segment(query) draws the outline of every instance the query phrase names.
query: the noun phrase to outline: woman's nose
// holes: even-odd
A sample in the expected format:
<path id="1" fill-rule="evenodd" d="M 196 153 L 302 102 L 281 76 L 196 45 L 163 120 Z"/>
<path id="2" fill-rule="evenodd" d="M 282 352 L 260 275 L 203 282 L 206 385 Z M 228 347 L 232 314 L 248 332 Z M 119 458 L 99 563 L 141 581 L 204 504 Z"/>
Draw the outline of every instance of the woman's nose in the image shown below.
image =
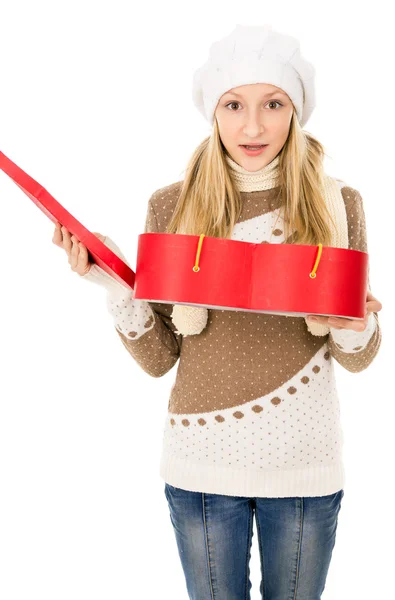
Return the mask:
<path id="1" fill-rule="evenodd" d="M 246 119 L 243 130 L 245 134 L 251 137 L 257 136 L 262 133 L 264 129 L 262 121 L 262 115 L 257 116 L 257 115 L 252 114 L 246 117 Z"/>

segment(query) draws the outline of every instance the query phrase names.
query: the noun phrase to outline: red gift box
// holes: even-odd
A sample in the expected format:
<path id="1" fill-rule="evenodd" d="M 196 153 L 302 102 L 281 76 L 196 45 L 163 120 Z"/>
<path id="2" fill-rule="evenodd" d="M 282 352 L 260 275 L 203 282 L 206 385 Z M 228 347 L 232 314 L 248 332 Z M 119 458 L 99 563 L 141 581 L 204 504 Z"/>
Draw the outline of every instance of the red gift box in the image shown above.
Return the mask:
<path id="1" fill-rule="evenodd" d="M 367 289 L 368 253 L 341 248 L 291 244 L 262 244 L 205 236 L 159 233 L 145 233 L 139 235 L 134 298 L 156 302 L 188 304 L 218 309 L 238 310 L 300 316 L 308 314 L 333 315 L 358 319 L 364 319 Z"/>
<path id="2" fill-rule="evenodd" d="M 135 278 L 135 272 L 121 259 L 92 233 L 86 228 L 69 212 L 44 188 L 11 160 L 0 150 L 0 167 L 24 192 L 54 223 L 58 222 L 87 247 L 90 261 L 95 263 L 99 266 L 107 273 L 121 283 L 133 289 Z"/>
<path id="3" fill-rule="evenodd" d="M 211 308 L 303 316 L 307 314 L 332 315 L 358 319 L 364 319 L 368 281 L 368 253 L 340 248 L 293 244 L 260 244 L 207 236 L 159 233 L 139 234 L 136 273 L 123 261 L 75 218 L 39 184 L 0 151 L 0 167 L 51 220 L 64 226 L 87 247 L 91 260 L 122 284 L 134 290 L 135 299 L 174 304 L 189 304 Z"/>

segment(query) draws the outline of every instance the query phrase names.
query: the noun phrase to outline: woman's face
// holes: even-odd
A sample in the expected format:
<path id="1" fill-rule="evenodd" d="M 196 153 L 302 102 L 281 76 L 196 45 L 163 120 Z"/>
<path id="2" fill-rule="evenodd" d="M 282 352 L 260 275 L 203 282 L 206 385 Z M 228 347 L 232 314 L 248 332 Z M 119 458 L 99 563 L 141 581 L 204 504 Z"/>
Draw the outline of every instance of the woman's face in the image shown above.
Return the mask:
<path id="1" fill-rule="evenodd" d="M 246 170 L 254 172 L 269 164 L 279 153 L 287 139 L 294 107 L 290 98 L 282 89 L 270 84 L 259 83 L 245 85 L 233 88 L 222 95 L 216 107 L 215 114 L 218 124 L 221 140 L 231 158 Z M 266 148 L 259 154 L 255 156 L 248 156 L 241 146 L 250 144 L 268 144 Z"/>

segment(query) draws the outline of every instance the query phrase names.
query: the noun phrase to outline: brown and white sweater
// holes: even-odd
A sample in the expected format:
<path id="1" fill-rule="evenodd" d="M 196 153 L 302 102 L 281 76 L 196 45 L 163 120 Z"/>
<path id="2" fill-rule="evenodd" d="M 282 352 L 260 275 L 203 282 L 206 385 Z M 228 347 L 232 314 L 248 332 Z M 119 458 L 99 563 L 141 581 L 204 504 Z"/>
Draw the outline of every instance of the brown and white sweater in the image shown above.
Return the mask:
<path id="1" fill-rule="evenodd" d="M 334 372 L 334 359 L 351 373 L 358 373 L 369 366 L 377 354 L 381 343 L 381 332 L 377 313 L 371 313 L 368 326 L 363 332 L 332 328 L 326 336 L 313 336 L 308 330 L 304 317 L 282 316 L 262 313 L 209 309 L 207 326 L 199 335 L 183 336 L 177 333 L 171 318 L 173 305 L 135 300 L 131 291 L 118 284 L 107 295 L 107 306 L 122 344 L 141 368 L 152 377 L 161 377 L 178 362 L 175 381 L 171 389 L 164 429 L 160 475 L 169 484 L 188 490 L 238 496 L 265 497 L 318 496 L 330 494 L 344 487 L 345 477 L 342 455 L 343 435 L 340 420 L 340 408 Z M 241 192 L 244 207 L 232 234 L 232 239 L 260 243 L 268 242 L 271 234 L 271 243 L 292 243 L 285 239 L 278 211 L 280 205 L 275 188 Z M 367 252 L 366 224 L 361 193 L 337 179 L 347 212 L 349 248 Z M 158 190 L 149 198 L 145 232 L 165 232 L 183 183 L 179 181 Z M 91 279 L 96 277 L 92 268 Z"/>

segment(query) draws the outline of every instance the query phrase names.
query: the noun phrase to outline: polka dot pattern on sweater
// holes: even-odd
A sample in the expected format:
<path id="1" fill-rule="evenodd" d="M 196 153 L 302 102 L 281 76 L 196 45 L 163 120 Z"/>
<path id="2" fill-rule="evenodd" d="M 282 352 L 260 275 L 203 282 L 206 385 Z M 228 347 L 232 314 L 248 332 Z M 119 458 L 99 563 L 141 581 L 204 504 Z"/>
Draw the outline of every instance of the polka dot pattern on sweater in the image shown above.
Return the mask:
<path id="1" fill-rule="evenodd" d="M 175 332 L 171 320 L 172 305 L 138 302 L 129 297 L 122 303 L 115 303 L 111 307 L 117 331 L 125 347 L 141 368 L 154 377 L 162 377 L 178 362 L 175 381 L 171 387 L 163 439 L 161 474 L 171 485 L 235 495 L 324 495 L 343 486 L 342 455 L 343 436 L 340 424 L 340 409 L 335 379 L 334 360 L 349 371 L 355 373 L 367 368 L 377 354 L 381 341 L 381 332 L 376 313 L 374 323 L 377 327 L 358 337 L 348 336 L 335 329 L 325 336 L 314 336 L 308 331 L 304 318 L 251 312 L 209 309 L 207 326 L 199 335 L 183 337 Z M 242 193 L 243 209 L 232 233 L 232 238 L 257 243 L 286 243 L 278 188 Z M 145 230 L 164 232 L 174 210 L 182 181 L 160 189 L 150 198 Z M 346 209 L 350 248 L 367 251 L 365 221 L 360 193 L 339 181 Z"/>

